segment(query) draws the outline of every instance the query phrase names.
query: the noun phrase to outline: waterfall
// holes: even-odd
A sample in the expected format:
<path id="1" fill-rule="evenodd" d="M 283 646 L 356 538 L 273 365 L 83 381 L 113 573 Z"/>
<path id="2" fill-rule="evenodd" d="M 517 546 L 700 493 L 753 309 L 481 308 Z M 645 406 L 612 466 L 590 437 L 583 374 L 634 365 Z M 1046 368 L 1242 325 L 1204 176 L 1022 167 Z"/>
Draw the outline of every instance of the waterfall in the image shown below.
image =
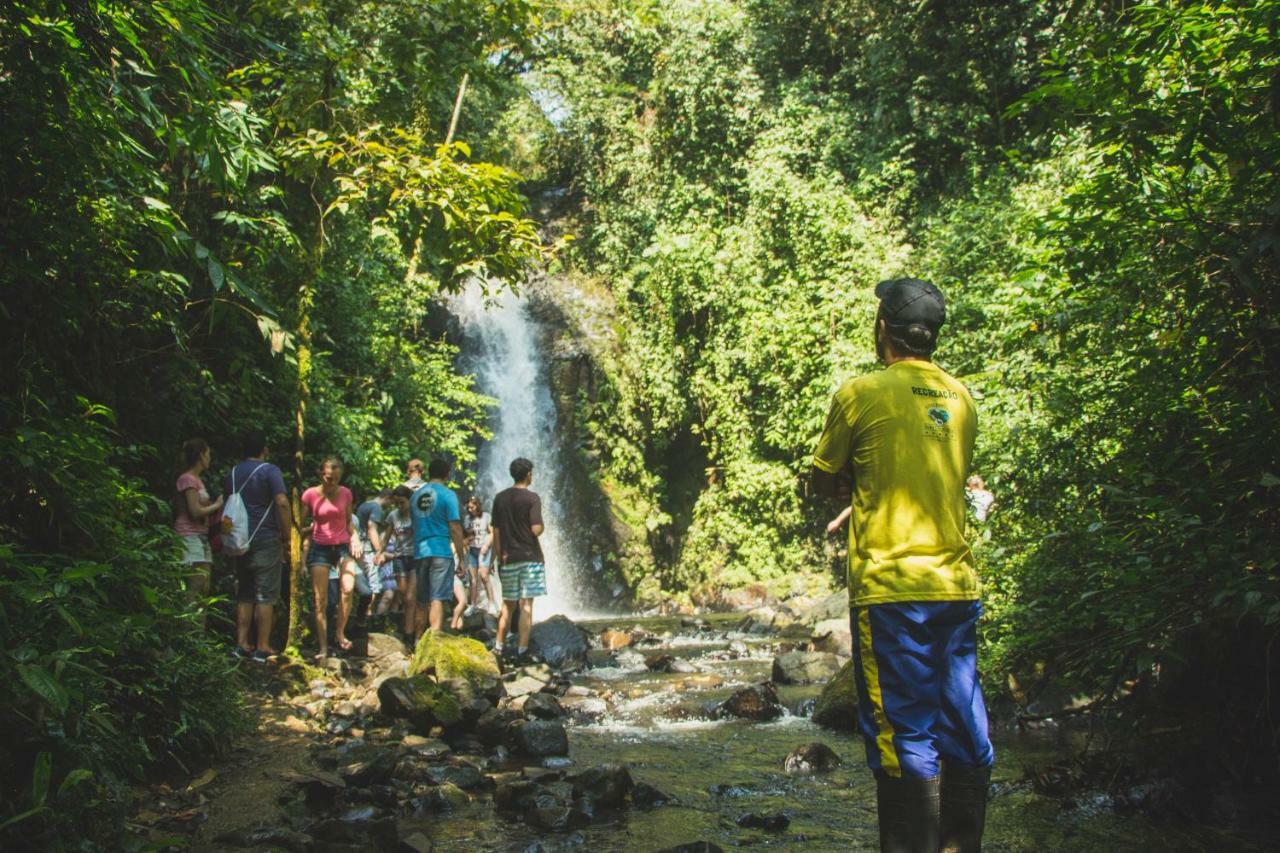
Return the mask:
<path id="1" fill-rule="evenodd" d="M 583 615 L 588 595 L 583 584 L 592 582 L 585 569 L 589 561 L 581 537 L 573 537 L 578 523 L 564 512 L 569 485 L 562 455 L 562 442 L 557 426 L 557 416 L 535 320 L 529 316 L 525 299 L 507 290 L 487 302 L 480 284 L 474 283 L 454 301 L 453 309 L 463 328 L 463 366 L 475 376 L 478 391 L 498 401 L 488 420 L 493 438 L 483 443 L 478 453 L 475 491 L 480 495 L 486 512 L 491 510 L 494 495 L 513 484 L 507 467 L 514 458 L 525 457 L 535 463 L 532 488 L 541 497 L 545 529 L 540 539 L 545 558 L 548 595 L 535 601 L 536 622 L 558 613 L 574 617 Z"/>

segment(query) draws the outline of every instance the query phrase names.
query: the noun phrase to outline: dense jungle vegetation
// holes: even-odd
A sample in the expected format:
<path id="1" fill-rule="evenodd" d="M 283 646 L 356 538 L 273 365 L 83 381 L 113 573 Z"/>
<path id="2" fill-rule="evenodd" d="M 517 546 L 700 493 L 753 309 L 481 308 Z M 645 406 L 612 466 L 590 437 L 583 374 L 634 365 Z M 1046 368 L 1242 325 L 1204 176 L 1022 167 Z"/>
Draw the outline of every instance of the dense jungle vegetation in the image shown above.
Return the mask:
<path id="1" fill-rule="evenodd" d="M 322 453 L 342 455 L 354 487 L 384 485 L 408 455 L 438 452 L 467 464 L 484 429 L 485 401 L 455 366 L 440 299 L 476 276 L 506 287 L 544 266 L 607 315 L 611 334 L 590 340 L 600 388 L 580 405 L 589 449 L 616 515 L 637 534 L 620 548 L 620 570 L 637 602 L 675 596 L 709 601 L 717 589 L 825 569 L 826 508 L 807 497 L 802 480 L 834 386 L 874 367 L 871 285 L 896 273 L 932 278 L 950 298 L 939 361 L 974 390 L 981 421 L 977 467 L 997 494 L 998 510 L 977 541 L 985 588 L 987 690 L 1025 699 L 1048 687 L 1133 707 L 1137 724 L 1179 732 L 1172 759 L 1241 785 L 1277 779 L 1280 756 L 1276 636 L 1280 635 L 1280 281 L 1280 2 L 764 0 L 281 0 L 15 1 L 0 11 L 0 308 L 6 325 L 0 418 L 0 675 L 12 690 L 0 709 L 1 832 L 44 837 L 50 847 L 115 837 L 125 784 L 185 756 L 217 749 L 245 725 L 221 638 L 186 596 L 167 512 L 177 447 L 192 434 L 210 439 L 220 472 L 246 426 L 266 426 L 275 458 L 300 485 Z M 556 198 L 554 229 L 574 238 L 554 254 L 526 209 L 535 196 Z"/>

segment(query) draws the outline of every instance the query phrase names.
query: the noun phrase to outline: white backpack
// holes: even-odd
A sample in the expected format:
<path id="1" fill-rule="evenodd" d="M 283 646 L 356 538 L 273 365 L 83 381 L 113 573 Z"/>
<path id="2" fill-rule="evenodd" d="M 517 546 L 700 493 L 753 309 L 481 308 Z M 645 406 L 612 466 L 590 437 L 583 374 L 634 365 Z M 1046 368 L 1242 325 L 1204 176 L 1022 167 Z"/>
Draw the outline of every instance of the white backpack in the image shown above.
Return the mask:
<path id="1" fill-rule="evenodd" d="M 254 469 L 241 487 L 236 489 L 234 467 L 232 473 L 232 493 L 227 499 L 224 505 L 222 519 L 222 551 L 231 556 L 240 556 L 247 552 L 253 539 L 265 521 L 271 507 L 266 508 L 253 533 L 249 533 L 249 523 L 248 512 L 240 493 L 256 473 L 268 463 L 264 462 Z"/>

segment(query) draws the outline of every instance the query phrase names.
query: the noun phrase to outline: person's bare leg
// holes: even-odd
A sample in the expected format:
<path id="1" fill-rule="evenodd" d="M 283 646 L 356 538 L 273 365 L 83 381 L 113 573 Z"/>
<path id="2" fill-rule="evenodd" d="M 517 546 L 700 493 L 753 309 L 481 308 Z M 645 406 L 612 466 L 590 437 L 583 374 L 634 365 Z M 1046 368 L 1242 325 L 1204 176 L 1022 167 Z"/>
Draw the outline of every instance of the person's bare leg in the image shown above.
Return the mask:
<path id="1" fill-rule="evenodd" d="M 518 628 L 518 646 L 520 650 L 526 651 L 530 645 L 531 629 L 533 618 L 533 600 L 529 598 L 519 600 L 520 616 Z"/>
<path id="2" fill-rule="evenodd" d="M 463 614 L 467 605 L 468 597 L 466 587 L 459 582 L 455 582 L 455 587 L 454 589 L 456 602 L 452 612 L 450 625 L 453 630 L 461 630 L 463 623 Z"/>
<path id="3" fill-rule="evenodd" d="M 249 640 L 250 628 L 253 620 L 254 606 L 251 602 L 236 602 L 236 637 L 238 649 L 250 649 Z"/>
<path id="4" fill-rule="evenodd" d="M 429 626 L 432 631 L 437 633 L 441 631 L 443 623 L 444 613 L 444 601 L 434 599 L 430 602 L 429 615 Z"/>
<path id="5" fill-rule="evenodd" d="M 257 623 L 257 650 L 273 655 L 276 651 L 270 648 L 270 636 L 273 625 L 274 605 L 268 604 L 258 604 L 254 607 Z"/>
<path id="6" fill-rule="evenodd" d="M 416 621 L 417 610 L 416 585 L 416 573 L 412 572 L 406 576 L 402 602 L 403 618 L 403 629 L 406 636 L 416 638 Z"/>
<path id="7" fill-rule="evenodd" d="M 330 566 L 320 564 L 311 566 L 311 576 L 313 591 L 313 613 L 319 656 L 327 657 L 328 651 L 327 647 L 328 639 L 327 612 L 328 579 Z"/>
<path id="8" fill-rule="evenodd" d="M 355 582 L 354 567 L 350 560 L 343 561 L 340 571 L 340 595 L 338 613 L 338 619 L 335 634 L 335 641 L 341 649 L 346 650 L 352 645 L 345 635 L 346 626 L 351 613 L 353 593 Z"/>
<path id="9" fill-rule="evenodd" d="M 498 619 L 497 638 L 497 644 L 500 646 L 504 643 L 511 619 L 512 607 L 513 603 L 509 601 L 504 600 L 501 605 L 500 614 Z"/>
<path id="10" fill-rule="evenodd" d="M 497 602 L 494 596 L 493 588 L 491 580 L 491 574 L 489 570 L 482 567 L 478 570 L 478 576 L 483 583 L 487 599 L 487 607 L 491 609 Z"/>

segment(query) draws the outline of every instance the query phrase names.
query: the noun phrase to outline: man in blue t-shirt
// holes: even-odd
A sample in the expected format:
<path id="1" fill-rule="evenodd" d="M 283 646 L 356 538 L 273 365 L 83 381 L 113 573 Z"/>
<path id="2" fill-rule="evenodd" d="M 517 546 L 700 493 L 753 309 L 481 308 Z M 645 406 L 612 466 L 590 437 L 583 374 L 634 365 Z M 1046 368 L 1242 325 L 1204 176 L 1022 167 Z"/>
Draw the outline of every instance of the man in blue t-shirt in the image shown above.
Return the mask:
<path id="1" fill-rule="evenodd" d="M 421 608 L 429 606 L 428 622 L 432 632 L 442 628 L 445 602 L 453 600 L 453 581 L 457 567 L 465 567 L 466 550 L 457 495 L 444 484 L 451 471 L 450 463 L 441 459 L 433 459 L 428 466 L 428 482 L 413 493 L 410 504 L 414 526 L 415 556 L 414 566 L 417 613 L 414 622 L 414 643 L 424 630 Z"/>
<path id="2" fill-rule="evenodd" d="M 248 551 L 233 559 L 236 582 L 236 655 L 264 663 L 276 654 L 269 642 L 276 603 L 281 592 L 282 564 L 289 556 L 290 510 L 281 469 L 266 460 L 268 452 L 265 433 L 253 431 L 244 437 L 241 448 L 244 457 L 224 479 L 223 492 L 227 497 L 238 491 L 244 504 L 251 536 Z M 250 627 L 257 620 L 256 647 L 249 644 Z"/>

